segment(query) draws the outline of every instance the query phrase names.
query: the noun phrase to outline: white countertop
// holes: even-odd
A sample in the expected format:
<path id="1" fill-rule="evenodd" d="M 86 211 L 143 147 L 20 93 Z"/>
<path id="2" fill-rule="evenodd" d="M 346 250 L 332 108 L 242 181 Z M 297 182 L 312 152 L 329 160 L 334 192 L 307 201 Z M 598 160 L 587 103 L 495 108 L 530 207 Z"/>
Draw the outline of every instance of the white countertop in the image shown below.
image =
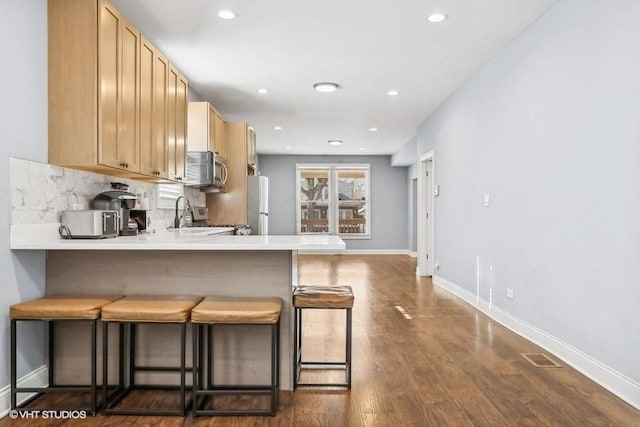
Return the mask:
<path id="1" fill-rule="evenodd" d="M 20 250 L 217 250 L 221 251 L 238 250 L 246 251 L 251 250 L 282 250 L 341 251 L 345 249 L 345 242 L 337 236 L 323 235 L 250 235 L 246 236 L 226 235 L 211 235 L 207 231 L 175 230 L 159 230 L 155 233 L 143 234 L 135 236 L 100 239 L 62 239 L 58 233 L 59 224 L 38 224 L 34 225 L 11 225 L 11 249 Z"/>

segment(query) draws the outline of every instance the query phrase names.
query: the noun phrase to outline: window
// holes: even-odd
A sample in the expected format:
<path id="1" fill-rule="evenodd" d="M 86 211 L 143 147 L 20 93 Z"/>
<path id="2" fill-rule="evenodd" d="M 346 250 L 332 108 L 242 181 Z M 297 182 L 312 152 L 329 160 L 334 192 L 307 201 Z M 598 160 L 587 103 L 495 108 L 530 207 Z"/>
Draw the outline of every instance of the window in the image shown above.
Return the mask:
<path id="1" fill-rule="evenodd" d="M 157 195 L 157 209 L 175 209 L 175 202 L 177 198 L 183 194 L 183 186 L 176 184 L 159 184 L 157 187 L 158 190 Z"/>
<path id="2" fill-rule="evenodd" d="M 296 166 L 297 184 L 297 234 L 337 234 L 344 238 L 370 238 L 370 164 L 365 164 L 300 164 Z"/>

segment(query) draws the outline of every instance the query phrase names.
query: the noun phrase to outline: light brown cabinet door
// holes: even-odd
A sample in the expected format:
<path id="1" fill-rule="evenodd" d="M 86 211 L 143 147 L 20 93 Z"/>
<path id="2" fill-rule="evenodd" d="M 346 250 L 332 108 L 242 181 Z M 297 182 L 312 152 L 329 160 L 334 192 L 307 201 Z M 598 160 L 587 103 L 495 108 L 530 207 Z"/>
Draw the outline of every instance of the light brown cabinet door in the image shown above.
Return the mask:
<path id="1" fill-rule="evenodd" d="M 168 175 L 170 180 L 177 180 L 178 176 L 176 166 L 176 124 L 177 86 L 178 76 L 176 70 L 170 66 L 168 72 L 167 95 L 167 133 L 168 155 Z"/>
<path id="2" fill-rule="evenodd" d="M 121 16 L 117 10 L 104 1 L 100 7 L 99 54 L 99 74 L 100 88 L 99 111 L 99 163 L 133 172 L 139 172 L 138 120 L 139 84 L 139 53 L 140 33 Z"/>
<path id="3" fill-rule="evenodd" d="M 223 118 L 217 111 L 213 111 L 215 112 L 213 124 L 215 134 L 214 138 L 216 147 L 216 151 L 225 159 L 227 158 L 227 151 L 226 130 L 225 123 Z"/>
<path id="4" fill-rule="evenodd" d="M 139 136 L 138 132 L 139 116 L 139 97 L 140 33 L 125 20 L 121 18 L 121 27 L 120 32 L 122 45 L 120 70 L 121 82 L 118 110 L 118 151 L 120 161 L 124 163 L 124 168 L 129 171 L 139 172 Z"/>
<path id="5" fill-rule="evenodd" d="M 169 179 L 179 182 L 186 182 L 186 146 L 187 132 L 188 82 L 179 72 L 176 68 L 170 65 L 169 68 L 167 89 L 168 87 L 167 118 L 168 142 Z"/>
<path id="6" fill-rule="evenodd" d="M 208 123 L 207 121 L 208 127 L 208 150 L 221 155 L 220 151 L 220 147 L 218 145 L 216 138 L 216 130 L 215 125 L 216 111 L 210 106 L 208 110 Z"/>
<path id="7" fill-rule="evenodd" d="M 154 56 L 153 67 L 153 118 L 152 127 L 153 151 L 154 167 L 159 173 L 155 175 L 165 178 L 169 178 L 168 167 L 169 167 L 168 146 L 167 110 L 168 104 L 168 89 L 167 85 L 169 66 L 168 60 L 163 56 L 156 52 Z"/>
<path id="8" fill-rule="evenodd" d="M 121 18 L 118 12 L 106 3 L 102 3 L 100 10 L 100 18 L 98 48 L 99 62 L 99 88 L 98 143 L 98 162 L 102 164 L 123 169 L 123 162 L 120 157 L 118 141 L 118 90 L 120 83 L 118 70 L 120 53 L 120 29 Z"/>
<path id="9" fill-rule="evenodd" d="M 188 106 L 188 81 L 179 73 L 177 73 L 176 102 L 176 149 L 175 154 L 176 174 L 180 182 L 186 182 L 186 162 L 187 138 L 188 126 L 187 122 Z"/>
<path id="10" fill-rule="evenodd" d="M 154 81 L 153 82 L 154 68 L 154 62 L 155 50 L 146 39 L 142 38 L 141 42 L 140 57 L 140 112 L 139 133 L 140 155 L 140 172 L 147 175 L 156 176 L 160 171 L 156 169 L 154 158 L 155 154 L 153 135 L 153 128 L 154 124 L 153 109 Z"/>

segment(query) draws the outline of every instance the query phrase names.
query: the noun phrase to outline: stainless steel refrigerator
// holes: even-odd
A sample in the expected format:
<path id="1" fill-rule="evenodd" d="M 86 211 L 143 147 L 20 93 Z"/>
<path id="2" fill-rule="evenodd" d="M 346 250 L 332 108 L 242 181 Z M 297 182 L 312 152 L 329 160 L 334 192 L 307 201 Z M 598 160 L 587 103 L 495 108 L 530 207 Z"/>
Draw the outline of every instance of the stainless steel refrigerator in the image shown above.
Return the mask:
<path id="1" fill-rule="evenodd" d="M 248 224 L 251 228 L 253 234 L 266 235 L 268 234 L 268 217 L 269 213 L 268 202 L 268 177 L 264 176 L 248 176 L 248 212 L 247 216 Z"/>

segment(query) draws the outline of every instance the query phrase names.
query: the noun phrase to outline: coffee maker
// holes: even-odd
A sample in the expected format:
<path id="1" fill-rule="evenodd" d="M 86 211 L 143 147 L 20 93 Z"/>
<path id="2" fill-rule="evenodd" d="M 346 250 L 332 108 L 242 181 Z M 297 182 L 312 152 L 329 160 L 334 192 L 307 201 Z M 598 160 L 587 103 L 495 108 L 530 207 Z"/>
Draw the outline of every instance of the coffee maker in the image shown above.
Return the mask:
<path id="1" fill-rule="evenodd" d="M 126 184 L 118 183 L 111 183 L 113 189 L 101 193 L 95 196 L 91 203 L 93 209 L 110 210 L 117 210 L 119 213 L 119 235 L 124 236 L 132 236 L 138 234 L 138 226 L 135 220 L 131 218 L 130 212 L 134 207 L 136 203 L 136 195 L 127 191 L 128 187 Z"/>

